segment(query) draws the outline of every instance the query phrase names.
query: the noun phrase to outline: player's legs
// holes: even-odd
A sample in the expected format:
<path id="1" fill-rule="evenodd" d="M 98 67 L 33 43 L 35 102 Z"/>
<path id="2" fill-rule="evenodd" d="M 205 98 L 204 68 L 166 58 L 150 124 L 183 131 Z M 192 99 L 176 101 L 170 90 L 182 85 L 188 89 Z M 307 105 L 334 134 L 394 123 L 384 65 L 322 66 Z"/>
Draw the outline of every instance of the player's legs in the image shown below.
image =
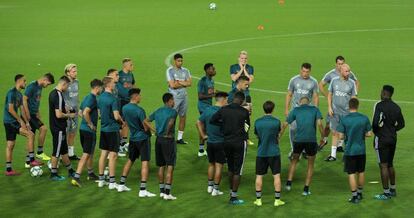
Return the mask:
<path id="1" fill-rule="evenodd" d="M 256 195 L 256 201 L 253 203 L 258 206 L 262 206 L 262 200 L 261 202 L 262 192 L 262 187 L 263 175 L 256 175 L 255 185 Z"/>
<path id="2" fill-rule="evenodd" d="M 178 132 L 177 137 L 177 143 L 180 144 L 186 144 L 188 143 L 183 140 L 183 136 L 185 128 L 186 122 L 186 115 L 188 107 L 188 98 L 186 97 L 184 98 L 174 98 L 176 103 L 175 108 L 177 110 L 179 118 Z"/>
<path id="3" fill-rule="evenodd" d="M 304 193 L 310 194 L 309 187 L 312 180 L 312 179 L 314 168 L 315 155 L 311 156 L 308 156 L 308 162 L 306 178 L 305 183 L 304 189 Z"/>
<path id="4" fill-rule="evenodd" d="M 281 180 L 280 173 L 276 173 L 278 174 L 273 175 L 274 183 L 275 195 L 275 199 L 274 206 L 281 206 L 285 204 L 285 202 L 281 200 Z"/>
<path id="5" fill-rule="evenodd" d="M 86 163 L 87 165 L 90 158 L 90 155 L 86 153 L 83 153 L 80 160 L 79 160 L 75 175 L 74 176 L 74 180 L 73 178 L 72 184 L 77 186 L 81 187 L 80 180 L 80 176 L 82 172 L 83 168 Z"/>
<path id="6" fill-rule="evenodd" d="M 293 158 L 292 157 L 294 145 L 294 138 L 296 130 L 296 121 L 292 122 L 289 126 L 289 138 L 291 147 L 291 151 L 289 153 L 289 159 Z"/>
<path id="7" fill-rule="evenodd" d="M 109 153 L 109 164 L 108 162 L 109 170 L 109 180 L 110 186 L 111 188 L 111 183 L 116 189 L 115 182 L 115 176 L 116 168 L 117 152 L 111 151 Z"/>
<path id="8" fill-rule="evenodd" d="M 107 150 L 101 150 L 100 157 L 99 156 L 98 170 L 99 178 L 98 187 L 103 187 L 105 184 L 105 177 L 104 173 L 106 165 L 106 161 L 109 154 L 109 151 Z"/>
<path id="9" fill-rule="evenodd" d="M 222 172 L 223 164 L 219 163 L 215 163 L 214 176 L 214 181 L 213 192 L 216 192 L 214 193 L 220 195 L 223 193 L 219 191 L 219 186 L 221 182 L 222 174 Z"/>
<path id="10" fill-rule="evenodd" d="M 351 202 L 356 203 L 358 203 L 355 201 L 359 201 L 357 199 L 357 180 L 356 175 L 355 173 L 352 173 L 348 174 L 348 180 L 351 192 L 352 192 L 352 198 L 348 200 Z"/>
<path id="11" fill-rule="evenodd" d="M 45 161 L 51 160 L 50 159 L 50 157 L 45 154 L 44 151 L 44 145 L 47 132 L 47 128 L 46 126 L 42 124 L 39 128 L 38 142 L 37 153 L 36 157 Z"/>
<path id="12" fill-rule="evenodd" d="M 68 155 L 67 150 L 67 148 L 65 154 L 62 154 L 61 152 L 61 156 L 62 162 L 63 162 L 65 166 L 68 171 L 68 177 L 74 177 L 74 174 L 75 172 L 72 167 L 71 162 Z"/>
<path id="13" fill-rule="evenodd" d="M 215 164 L 216 163 L 212 162 L 208 164 L 208 185 L 207 192 L 210 193 L 213 191 L 214 184 L 215 182 L 214 183 L 215 169 Z"/>
<path id="14" fill-rule="evenodd" d="M 139 197 L 155 197 L 156 195 L 148 191 L 147 188 L 146 184 L 147 184 L 149 172 L 149 161 L 145 160 L 143 161 L 141 161 L 141 181 L 140 186 Z"/>
<path id="15" fill-rule="evenodd" d="M 182 140 L 183 138 L 184 131 L 186 123 L 186 115 L 182 115 L 184 116 L 179 116 L 179 122 L 178 133 L 177 140 Z"/>
<path id="16" fill-rule="evenodd" d="M 25 128 L 20 128 L 19 130 L 19 134 L 27 138 L 26 148 L 28 153 L 29 158 L 26 162 L 27 165 L 29 161 L 30 166 L 39 166 L 44 164 L 35 160 L 34 147 L 34 133 L 31 131 Z"/>
<path id="17" fill-rule="evenodd" d="M 172 184 L 173 180 L 173 176 L 174 166 L 170 165 L 167 165 L 165 180 L 165 192 L 164 199 L 167 200 L 175 200 L 176 198 L 171 193 Z"/>
<path id="18" fill-rule="evenodd" d="M 77 129 L 78 124 L 78 120 L 77 117 L 73 119 L 70 119 L 68 122 L 67 140 L 68 148 L 68 155 L 71 160 L 80 160 L 80 158 L 76 156 L 74 150 L 74 146 Z"/>
<path id="19" fill-rule="evenodd" d="M 390 150 L 388 156 L 388 171 L 390 186 L 390 192 L 391 196 L 396 197 L 396 185 L 395 174 L 395 170 L 393 166 L 393 161 L 395 153 L 396 147 L 396 146 L 394 143 L 391 147 L 390 145 Z"/>
<path id="20" fill-rule="evenodd" d="M 288 176 L 286 184 L 286 190 L 289 191 L 291 190 L 292 181 L 295 173 L 297 163 L 299 160 L 300 153 L 295 153 L 297 152 L 293 153 L 292 158 L 290 162 L 289 168 L 288 171 Z"/>
<path id="21" fill-rule="evenodd" d="M 18 173 L 12 169 L 12 158 L 13 150 L 15 145 L 15 141 L 13 141 L 7 140 L 6 153 L 6 170 L 5 175 L 8 176 L 17 176 L 22 174 Z"/>

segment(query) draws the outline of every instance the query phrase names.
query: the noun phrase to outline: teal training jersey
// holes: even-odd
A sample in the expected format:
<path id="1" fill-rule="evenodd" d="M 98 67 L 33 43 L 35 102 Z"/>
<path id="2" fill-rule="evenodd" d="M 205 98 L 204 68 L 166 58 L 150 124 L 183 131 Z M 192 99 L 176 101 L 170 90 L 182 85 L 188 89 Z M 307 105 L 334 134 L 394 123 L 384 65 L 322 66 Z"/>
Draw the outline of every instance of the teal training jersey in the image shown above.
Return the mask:
<path id="1" fill-rule="evenodd" d="M 28 98 L 28 103 L 29 113 L 32 114 L 36 114 L 39 112 L 40 102 L 41 100 L 42 86 L 39 85 L 37 81 L 33 81 L 26 87 L 24 95 Z"/>
<path id="2" fill-rule="evenodd" d="M 289 114 L 286 121 L 290 124 L 295 121 L 296 121 L 297 128 L 295 134 L 293 142 L 316 142 L 317 138 L 316 136 L 316 132 L 317 120 L 322 119 L 322 116 L 320 111 L 317 107 L 308 105 L 301 105 L 301 106 L 294 108 Z"/>
<path id="3" fill-rule="evenodd" d="M 107 92 L 103 92 L 100 96 L 98 100 L 98 107 L 100 111 L 101 123 L 101 132 L 115 132 L 119 131 L 120 127 L 120 126 L 116 120 L 115 120 L 113 112 L 115 111 L 119 111 L 117 99 L 114 97 L 112 93 Z"/>
<path id="4" fill-rule="evenodd" d="M 155 119 L 156 131 L 157 136 L 164 137 L 169 135 L 170 136 L 174 137 L 175 129 L 175 122 L 177 115 L 177 111 L 172 108 L 165 106 L 162 107 L 158 109 L 149 116 L 149 119 L 152 123 Z M 174 122 L 173 128 L 168 133 L 167 130 L 168 124 L 172 119 Z"/>
<path id="5" fill-rule="evenodd" d="M 82 113 L 85 108 L 89 108 L 90 110 L 89 114 L 90 116 L 91 121 L 95 127 L 97 127 L 98 117 L 98 113 L 97 96 L 91 93 L 85 97 L 81 103 L 80 108 L 81 112 L 82 110 Z M 86 131 L 94 133 L 96 131 L 94 131 L 88 126 L 87 121 L 86 121 L 84 116 L 82 116 L 82 122 L 81 120 L 80 130 Z"/>
<path id="6" fill-rule="evenodd" d="M 212 78 L 205 76 L 199 80 L 197 87 L 199 93 L 206 95 L 208 95 L 214 92 L 214 81 Z M 198 109 L 201 115 L 206 109 L 212 105 L 212 97 L 211 97 L 207 99 L 198 100 Z"/>
<path id="7" fill-rule="evenodd" d="M 221 130 L 220 126 L 214 125 L 210 123 L 210 121 L 212 117 L 220 108 L 219 106 L 211 106 L 206 109 L 199 118 L 199 122 L 200 120 L 204 125 L 206 129 L 207 135 L 208 137 L 207 142 L 212 143 L 220 143 L 224 142 L 224 135 L 222 131 Z"/>
<path id="8" fill-rule="evenodd" d="M 341 118 L 340 122 L 338 126 L 337 131 L 344 134 L 345 140 L 345 155 L 351 156 L 358 155 L 363 155 L 366 153 L 365 136 L 372 128 L 368 117 L 360 113 L 356 112 L 353 112 Z"/>
<path id="9" fill-rule="evenodd" d="M 134 141 L 135 142 L 144 140 L 148 139 L 148 135 L 145 131 L 143 124 L 143 123 L 146 118 L 146 114 L 143 108 L 142 108 L 136 104 L 131 103 L 127 103 L 123 108 L 122 110 L 123 114 L 123 117 L 127 123 L 129 128 L 130 134 L 130 141 Z"/>
<path id="10" fill-rule="evenodd" d="M 9 109 L 9 104 L 13 104 L 13 107 L 16 112 L 17 113 L 18 113 L 18 109 L 22 106 L 22 101 L 23 97 L 21 93 L 14 87 L 7 92 L 4 107 L 4 112 L 3 119 L 4 123 L 15 123 L 19 122 L 9 113 L 8 107 Z"/>
<path id="11" fill-rule="evenodd" d="M 257 136 L 259 140 L 257 155 L 259 157 L 271 157 L 280 155 L 280 151 L 278 141 L 278 136 L 281 129 L 281 124 L 280 120 L 270 115 L 265 115 L 255 121 L 254 132 Z"/>
<path id="12" fill-rule="evenodd" d="M 117 83 L 116 82 L 116 87 L 118 91 L 118 95 L 120 99 L 120 100 L 129 102 L 129 97 L 128 92 L 135 83 L 135 81 L 134 76 L 132 72 L 127 73 L 120 70 L 119 73 L 119 79 Z"/>

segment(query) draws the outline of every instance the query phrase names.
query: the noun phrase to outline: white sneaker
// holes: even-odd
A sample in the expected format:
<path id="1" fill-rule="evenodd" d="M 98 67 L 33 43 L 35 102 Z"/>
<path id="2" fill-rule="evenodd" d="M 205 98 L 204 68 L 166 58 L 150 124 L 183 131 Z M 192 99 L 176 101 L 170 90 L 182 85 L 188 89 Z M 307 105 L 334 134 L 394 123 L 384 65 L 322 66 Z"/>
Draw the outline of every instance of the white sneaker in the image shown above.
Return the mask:
<path id="1" fill-rule="evenodd" d="M 155 197 L 156 195 L 146 190 L 140 190 L 139 193 L 139 197 L 143 198 L 144 197 Z"/>
<path id="2" fill-rule="evenodd" d="M 111 190 L 115 190 L 113 189 L 117 190 L 118 188 L 118 184 L 114 182 L 115 183 L 109 183 L 108 187 L 110 191 Z"/>
<path id="3" fill-rule="evenodd" d="M 132 190 L 125 185 L 118 185 L 117 190 L 119 192 L 127 192 Z"/>
<path id="4" fill-rule="evenodd" d="M 208 193 L 212 193 L 213 191 L 213 186 L 208 186 L 207 191 Z"/>
<path id="5" fill-rule="evenodd" d="M 216 196 L 223 195 L 223 194 L 224 193 L 219 190 L 214 189 L 211 194 L 212 196 Z"/>
<path id="6" fill-rule="evenodd" d="M 286 191 L 291 191 L 291 186 L 290 185 L 286 185 L 285 188 Z"/>
<path id="7" fill-rule="evenodd" d="M 107 182 L 103 180 L 96 181 L 98 182 L 98 187 L 101 188 L 105 186 L 106 184 L 107 186 Z"/>
<path id="8" fill-rule="evenodd" d="M 124 152 L 129 152 L 129 143 L 125 143 L 127 144 L 124 144 L 123 148 Z"/>
<path id="9" fill-rule="evenodd" d="M 205 149 L 203 152 L 198 152 L 198 157 L 207 156 L 207 153 Z"/>
<path id="10" fill-rule="evenodd" d="M 121 149 L 118 153 L 118 157 L 126 157 L 126 152 L 125 151 L 121 151 Z"/>
<path id="11" fill-rule="evenodd" d="M 166 193 L 161 193 L 159 194 L 160 198 L 164 198 L 165 194 Z"/>
<path id="12" fill-rule="evenodd" d="M 164 200 L 176 200 L 177 198 L 170 194 L 168 195 L 164 194 L 164 198 L 163 196 Z"/>

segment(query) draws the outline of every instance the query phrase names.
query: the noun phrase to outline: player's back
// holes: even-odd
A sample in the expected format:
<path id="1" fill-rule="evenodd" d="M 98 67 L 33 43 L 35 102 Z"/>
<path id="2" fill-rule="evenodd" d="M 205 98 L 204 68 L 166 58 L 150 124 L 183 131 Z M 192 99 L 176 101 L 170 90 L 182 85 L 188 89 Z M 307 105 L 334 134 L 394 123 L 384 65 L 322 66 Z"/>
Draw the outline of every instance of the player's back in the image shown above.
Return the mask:
<path id="1" fill-rule="evenodd" d="M 356 112 L 353 112 L 341 118 L 339 126 L 337 131 L 344 133 L 345 137 L 345 155 L 361 155 L 365 154 L 365 146 L 366 148 L 365 141 L 366 133 L 371 130 L 371 126 L 368 117 L 360 113 Z"/>
<path id="2" fill-rule="evenodd" d="M 111 93 L 107 92 L 103 92 L 100 96 L 98 102 L 98 107 L 100 111 L 101 123 L 101 131 L 104 132 L 113 132 L 118 131 L 120 126 L 119 125 L 115 119 L 113 111 L 118 111 L 118 103 L 114 96 Z"/>
<path id="3" fill-rule="evenodd" d="M 259 141 L 258 150 L 257 156 L 262 157 L 269 157 L 279 155 L 280 151 L 278 143 L 278 137 L 281 127 L 280 120 L 270 115 L 265 115 L 255 121 L 255 133 L 258 137 Z"/>

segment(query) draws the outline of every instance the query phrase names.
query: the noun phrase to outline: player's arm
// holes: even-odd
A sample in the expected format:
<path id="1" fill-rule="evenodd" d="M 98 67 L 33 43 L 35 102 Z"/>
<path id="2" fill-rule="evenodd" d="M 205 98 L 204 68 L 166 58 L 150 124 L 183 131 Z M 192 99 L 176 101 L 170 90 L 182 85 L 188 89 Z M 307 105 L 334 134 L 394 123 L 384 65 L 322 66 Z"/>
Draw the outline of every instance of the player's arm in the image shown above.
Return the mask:
<path id="1" fill-rule="evenodd" d="M 88 126 L 91 130 L 96 131 L 96 127 L 94 125 L 91 120 L 90 114 L 91 110 L 89 107 L 85 107 L 82 113 L 83 117 L 85 120 Z"/>
<path id="2" fill-rule="evenodd" d="M 169 122 L 168 122 L 165 134 L 165 137 L 167 137 L 171 138 L 172 136 L 172 134 L 174 130 L 174 125 L 176 120 L 176 116 L 174 117 L 169 119 Z"/>
<path id="3" fill-rule="evenodd" d="M 360 90 L 360 84 L 359 80 L 355 80 L 355 83 L 357 92 L 361 91 Z"/>
<path id="4" fill-rule="evenodd" d="M 285 121 L 285 123 L 284 121 L 281 127 L 281 129 L 279 133 L 278 139 L 280 142 L 280 140 L 283 135 L 285 131 L 288 126 L 288 122 Z"/>
<path id="5" fill-rule="evenodd" d="M 63 113 L 61 109 L 55 109 L 56 118 L 60 119 L 63 118 L 74 118 L 78 115 L 75 113 Z"/>
<path id="6" fill-rule="evenodd" d="M 22 118 L 25 124 L 26 128 L 30 131 L 31 131 L 31 128 L 29 120 L 30 115 L 28 114 L 26 114 L 25 110 L 22 104 L 20 107 L 21 115 L 22 113 Z"/>
<path id="7" fill-rule="evenodd" d="M 189 78 L 183 81 L 178 81 L 179 84 L 183 87 L 190 87 L 192 84 L 192 79 L 190 76 Z"/>
<path id="8" fill-rule="evenodd" d="M 372 121 L 372 129 L 375 135 L 377 133 L 380 127 L 380 112 L 381 114 L 379 107 L 379 106 L 380 105 L 376 104 L 374 109 L 374 113 Z"/>
<path id="9" fill-rule="evenodd" d="M 119 112 L 120 111 L 115 110 L 117 111 L 113 111 L 113 114 L 115 119 L 120 125 L 125 126 L 126 124 L 122 118 Z"/>
<path id="10" fill-rule="evenodd" d="M 313 102 L 314 106 L 318 107 L 319 105 L 319 95 L 317 91 L 315 91 L 314 93 L 313 91 L 313 95 L 312 99 L 313 97 Z"/>
<path id="11" fill-rule="evenodd" d="M 321 134 L 321 138 L 325 137 L 324 136 L 324 132 L 325 132 L 323 125 L 322 119 L 318 119 L 317 121 L 317 125 L 320 133 Z"/>
<path id="12" fill-rule="evenodd" d="M 232 72 L 232 69 L 230 69 L 231 77 L 232 81 L 235 81 L 242 75 L 244 71 L 244 67 L 240 64 L 239 63 L 240 69 L 239 71 Z"/>
<path id="13" fill-rule="evenodd" d="M 202 137 L 200 138 L 207 139 L 207 135 L 205 130 L 205 126 L 204 123 L 199 120 L 198 120 L 196 124 L 196 126 L 198 130 L 199 134 Z"/>
<path id="14" fill-rule="evenodd" d="M 293 92 L 289 90 L 286 95 L 285 102 L 285 116 L 288 116 L 289 112 L 289 107 L 293 94 Z"/>
<path id="15" fill-rule="evenodd" d="M 319 89 L 323 96 L 327 97 L 328 96 L 328 92 L 326 91 L 325 90 L 324 86 L 325 87 L 327 83 L 323 80 L 321 80 L 318 85 L 319 87 Z"/>
<path id="16" fill-rule="evenodd" d="M 144 119 L 142 123 L 144 127 L 144 130 L 147 132 L 149 129 L 152 133 L 153 132 L 157 131 L 152 127 L 151 122 L 148 122 L 150 121 L 146 118 L 147 119 Z"/>
<path id="17" fill-rule="evenodd" d="M 397 123 L 396 130 L 398 131 L 404 128 L 405 126 L 405 121 L 401 111 L 400 109 L 399 114 L 397 119 Z"/>
<path id="18" fill-rule="evenodd" d="M 9 103 L 8 108 L 8 112 L 19 122 L 22 127 L 25 127 L 26 126 L 24 120 L 19 116 L 18 115 L 14 108 L 14 107 L 13 103 Z"/>
<path id="19" fill-rule="evenodd" d="M 30 120 L 30 114 L 28 105 L 28 101 L 29 97 L 25 95 L 23 95 L 23 110 L 25 113 L 27 121 L 28 120 Z"/>
<path id="20" fill-rule="evenodd" d="M 332 101 L 332 92 L 329 92 L 328 95 L 327 100 L 328 98 L 328 111 L 330 116 L 333 116 Z"/>

